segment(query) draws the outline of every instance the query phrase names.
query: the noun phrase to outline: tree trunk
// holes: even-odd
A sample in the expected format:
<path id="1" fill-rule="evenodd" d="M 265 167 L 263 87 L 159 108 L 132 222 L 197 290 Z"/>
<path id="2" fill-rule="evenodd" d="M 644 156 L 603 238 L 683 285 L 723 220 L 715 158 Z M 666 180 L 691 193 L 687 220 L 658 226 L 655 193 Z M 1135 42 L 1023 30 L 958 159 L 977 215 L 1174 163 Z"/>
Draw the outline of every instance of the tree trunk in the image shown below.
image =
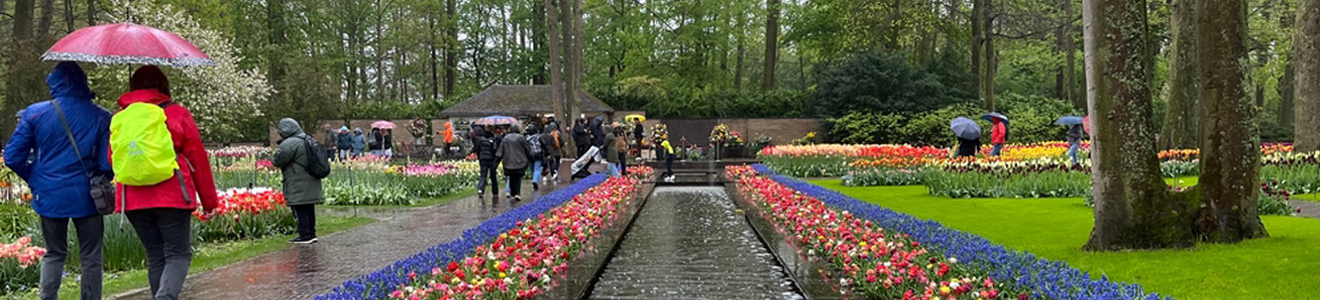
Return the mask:
<path id="1" fill-rule="evenodd" d="M 54 5 L 56 0 L 42 0 L 41 5 L 41 13 L 36 33 L 36 36 L 40 38 L 45 38 L 50 34 L 50 30 L 53 24 L 53 18 L 55 9 Z"/>
<path id="2" fill-rule="evenodd" d="M 1171 57 L 1169 61 L 1168 83 L 1169 87 L 1168 104 L 1158 143 L 1159 149 L 1198 149 L 1201 139 L 1201 126 L 1198 111 L 1200 95 L 1200 70 L 1197 58 L 1197 21 L 1196 0 L 1173 0 L 1171 11 L 1170 29 L 1172 36 Z"/>
<path id="3" fill-rule="evenodd" d="M 281 57 L 285 54 L 282 49 L 285 40 L 283 20 L 284 0 L 267 0 L 267 28 L 268 32 L 267 41 L 270 47 L 266 53 L 266 59 L 269 64 L 267 68 L 267 79 L 273 87 L 282 84 L 281 80 L 284 73 L 284 68 Z M 283 91 L 277 88 L 276 91 Z"/>
<path id="4" fill-rule="evenodd" d="M 584 38 L 584 14 L 583 10 L 584 0 L 573 1 L 573 11 L 574 19 L 573 21 L 574 39 L 572 54 L 573 62 L 573 88 L 569 102 L 569 110 L 572 115 L 577 116 L 582 114 L 582 107 L 580 99 L 584 98 L 583 94 L 584 63 L 583 60 L 585 39 Z"/>
<path id="5" fill-rule="evenodd" d="M 560 10 L 554 5 L 556 0 L 544 0 L 545 19 L 547 26 L 546 35 L 547 35 L 549 54 L 548 58 L 550 66 L 549 73 L 551 96 L 553 104 L 554 116 L 564 124 L 572 124 L 572 119 L 567 119 L 564 112 L 563 86 L 561 75 L 562 71 L 561 60 L 561 51 L 559 43 L 560 33 L 558 13 Z"/>
<path id="6" fill-rule="evenodd" d="M 1281 98 L 1278 114 L 1278 123 L 1281 128 L 1293 129 L 1294 123 L 1294 93 L 1295 73 L 1294 64 L 1290 57 L 1286 65 L 1283 77 L 1279 80 L 1278 91 Z"/>
<path id="7" fill-rule="evenodd" d="M 443 94 L 446 101 L 456 100 L 452 98 L 457 79 L 457 67 L 458 33 L 456 17 L 456 0 L 445 0 L 446 6 L 445 11 L 444 28 L 447 35 L 444 58 L 445 60 L 445 74 Z"/>
<path id="8" fill-rule="evenodd" d="M 429 28 L 428 32 L 430 39 L 428 46 L 429 57 L 430 59 L 428 64 L 431 81 L 431 100 L 440 100 L 440 87 L 441 83 L 438 69 L 441 62 L 438 53 L 437 44 L 440 43 L 439 39 L 436 35 L 437 27 L 437 16 L 433 13 L 428 14 Z"/>
<path id="9" fill-rule="evenodd" d="M 381 0 L 376 0 L 376 8 L 375 44 L 373 51 L 375 55 L 375 61 L 376 65 L 374 74 L 376 83 L 373 89 L 375 91 L 374 100 L 379 103 L 384 102 L 386 96 L 385 89 L 386 89 L 384 80 L 385 76 L 384 65 L 383 65 L 386 58 L 383 43 L 384 38 L 383 33 L 384 22 L 383 19 L 385 12 Z"/>
<path id="10" fill-rule="evenodd" d="M 807 84 L 807 80 L 805 68 L 805 54 L 799 46 L 798 52 L 799 72 L 800 90 L 807 90 L 808 85 Z"/>
<path id="11" fill-rule="evenodd" d="M 983 15 L 982 20 L 984 23 L 983 29 L 985 50 L 984 53 L 985 70 L 984 68 L 983 84 L 984 91 L 982 94 L 986 107 L 987 111 L 996 111 L 995 100 L 995 78 L 997 71 L 997 53 L 994 46 L 993 39 L 993 33 L 992 0 L 983 0 L 984 9 L 982 9 Z"/>
<path id="12" fill-rule="evenodd" d="M 1076 68 L 1075 64 L 1076 58 L 1076 52 L 1075 43 L 1071 31 L 1071 21 L 1069 21 L 1068 30 L 1065 31 L 1066 38 L 1064 42 L 1065 61 L 1064 86 L 1065 94 L 1068 100 L 1072 102 L 1078 109 L 1086 110 L 1086 97 L 1081 96 L 1077 87 Z M 1069 4 L 1064 5 L 1070 7 L 1072 1 L 1065 1 Z"/>
<path id="13" fill-rule="evenodd" d="M 1162 180 L 1153 136 L 1155 131 L 1150 121 L 1153 113 L 1149 83 L 1152 60 L 1149 50 L 1145 0 L 1083 0 L 1086 79 L 1088 83 L 1088 108 L 1094 130 L 1092 136 L 1092 167 L 1095 225 L 1084 250 L 1101 251 L 1140 248 L 1184 247 L 1193 245 L 1189 205 L 1170 192 Z"/>
<path id="14" fill-rule="evenodd" d="M 1198 0 L 1197 5 L 1197 52 L 1200 63 L 1202 136 L 1200 186 L 1205 191 L 1196 225 L 1200 233 L 1209 242 L 1229 243 L 1269 236 L 1257 213 L 1260 173 L 1260 143 L 1259 128 L 1256 122 L 1257 109 L 1251 96 L 1247 94 L 1248 78 L 1247 51 L 1245 45 L 1247 38 L 1246 3 L 1242 0 Z"/>
<path id="15" fill-rule="evenodd" d="M 982 82 L 981 63 L 983 46 L 982 43 L 983 37 L 982 30 L 983 22 L 981 21 L 983 13 L 984 5 L 981 3 L 988 0 L 972 0 L 972 12 L 970 17 L 971 33 L 971 67 L 972 81 L 975 85 L 974 91 L 974 95 L 977 100 L 981 100 Z"/>
<path id="16" fill-rule="evenodd" d="M 1064 87 L 1065 69 L 1064 65 L 1061 63 L 1056 69 L 1054 92 L 1056 98 L 1066 101 L 1072 100 L 1066 96 Z M 1055 30 L 1056 48 L 1059 54 L 1063 54 L 1064 50 L 1064 40 L 1067 38 L 1064 32 L 1066 26 L 1061 26 Z M 1064 0 L 1060 2 L 1067 2 L 1071 0 Z M 1068 15 L 1064 14 L 1064 18 L 1066 19 Z"/>
<path id="17" fill-rule="evenodd" d="M 97 12 L 96 8 L 97 4 L 97 0 L 87 0 L 87 26 L 96 26 L 95 17 Z M 1 1 L 8 1 L 6 0 L 0 0 Z"/>
<path id="18" fill-rule="evenodd" d="M 11 39 L 9 46 L 9 67 L 6 86 L 6 100 L 2 104 L 4 109 L 0 110 L 0 115 L 11 116 L 37 99 L 46 99 L 49 95 L 41 85 L 41 73 L 31 71 L 42 68 L 37 54 L 39 50 L 37 43 L 33 38 L 33 28 L 35 0 L 16 0 L 13 13 Z M 17 122 L 16 118 L 10 117 L 0 118 L 0 133 L 6 142 L 13 132 Z"/>
<path id="19" fill-rule="evenodd" d="M 769 91 L 775 88 L 776 80 L 776 67 L 779 56 L 779 44 L 778 42 L 779 28 L 780 0 L 766 0 L 767 12 L 766 30 L 765 39 L 766 39 L 763 78 L 762 91 Z"/>
<path id="20" fill-rule="evenodd" d="M 1295 25 L 1292 56 L 1295 70 L 1294 95 L 1294 151 L 1300 153 L 1320 151 L 1320 85 L 1316 84 L 1320 81 L 1320 0 L 1298 0 L 1297 17 Z"/>
<path id="21" fill-rule="evenodd" d="M 66 27 L 66 33 L 70 33 L 77 29 L 75 25 L 76 18 L 74 13 L 73 2 L 74 0 L 63 0 L 62 2 L 64 6 L 64 19 Z"/>

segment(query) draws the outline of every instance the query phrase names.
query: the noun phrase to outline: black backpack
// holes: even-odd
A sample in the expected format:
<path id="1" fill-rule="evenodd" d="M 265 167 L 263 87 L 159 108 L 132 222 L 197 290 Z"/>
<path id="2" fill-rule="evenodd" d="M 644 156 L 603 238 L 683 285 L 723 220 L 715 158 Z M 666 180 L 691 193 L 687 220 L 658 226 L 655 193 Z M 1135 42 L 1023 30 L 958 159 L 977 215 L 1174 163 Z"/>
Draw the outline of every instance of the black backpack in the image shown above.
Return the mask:
<path id="1" fill-rule="evenodd" d="M 541 136 L 538 134 L 527 137 L 531 151 L 530 155 L 534 157 L 544 157 L 544 150 L 543 145 L 541 142 Z"/>
<path id="2" fill-rule="evenodd" d="M 308 137 L 304 136 L 302 139 L 308 152 L 309 163 L 304 167 L 308 173 L 310 175 L 317 179 L 323 179 L 329 176 L 331 172 L 331 167 L 329 163 L 329 159 L 326 152 L 318 142 Z"/>

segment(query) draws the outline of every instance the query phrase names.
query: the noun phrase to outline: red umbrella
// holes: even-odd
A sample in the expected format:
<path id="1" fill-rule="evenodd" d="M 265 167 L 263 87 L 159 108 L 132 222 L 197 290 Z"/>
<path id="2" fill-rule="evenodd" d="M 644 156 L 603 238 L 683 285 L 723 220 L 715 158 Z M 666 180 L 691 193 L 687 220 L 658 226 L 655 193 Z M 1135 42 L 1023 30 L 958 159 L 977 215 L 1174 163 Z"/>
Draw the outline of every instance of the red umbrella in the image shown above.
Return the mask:
<path id="1" fill-rule="evenodd" d="M 1091 134 L 1091 123 L 1089 115 L 1085 117 L 1083 121 L 1084 129 L 1085 130 L 1087 134 Z"/>
<path id="2" fill-rule="evenodd" d="M 176 34 L 146 26 L 125 23 L 85 27 L 68 35 L 53 45 L 41 58 L 47 61 L 77 61 L 104 64 L 127 64 L 185 66 L 210 66 L 215 64 L 208 56 L 193 45 Z"/>

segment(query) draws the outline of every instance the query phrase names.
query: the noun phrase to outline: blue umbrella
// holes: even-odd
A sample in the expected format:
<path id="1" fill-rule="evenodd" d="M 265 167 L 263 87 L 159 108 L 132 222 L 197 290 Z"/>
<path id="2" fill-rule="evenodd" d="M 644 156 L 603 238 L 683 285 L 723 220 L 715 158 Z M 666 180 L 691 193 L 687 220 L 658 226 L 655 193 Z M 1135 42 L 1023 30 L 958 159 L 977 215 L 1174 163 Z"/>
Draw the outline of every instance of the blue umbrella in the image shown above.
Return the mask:
<path id="1" fill-rule="evenodd" d="M 981 116 L 980 118 L 993 123 L 993 119 L 998 119 L 1007 125 L 1010 123 L 1008 117 L 1002 114 L 995 112 L 990 112 Z"/>
<path id="2" fill-rule="evenodd" d="M 1075 116 L 1065 116 L 1060 118 L 1053 124 L 1062 125 L 1079 125 L 1083 124 L 1083 118 Z"/>
<path id="3" fill-rule="evenodd" d="M 963 117 L 959 117 L 951 121 L 951 129 L 959 138 L 968 139 L 977 139 L 981 137 L 981 130 L 978 124 L 973 120 Z"/>
<path id="4" fill-rule="evenodd" d="M 479 125 L 509 125 L 514 123 L 518 120 L 512 117 L 497 115 L 481 118 L 474 122 L 474 124 Z"/>

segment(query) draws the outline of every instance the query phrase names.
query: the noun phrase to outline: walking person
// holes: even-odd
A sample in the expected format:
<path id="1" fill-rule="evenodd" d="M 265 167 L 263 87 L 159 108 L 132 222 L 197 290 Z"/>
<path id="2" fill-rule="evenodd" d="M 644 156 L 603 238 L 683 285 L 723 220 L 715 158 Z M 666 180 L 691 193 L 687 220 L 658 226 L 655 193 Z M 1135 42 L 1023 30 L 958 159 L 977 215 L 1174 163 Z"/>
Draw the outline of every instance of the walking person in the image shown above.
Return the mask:
<path id="1" fill-rule="evenodd" d="M 332 129 L 332 125 L 326 124 L 322 126 L 324 127 L 325 133 L 324 141 L 321 141 L 321 144 L 324 145 L 327 156 L 334 160 L 337 157 L 338 147 L 337 148 L 340 131 Z"/>
<path id="2" fill-rule="evenodd" d="M 999 118 L 991 118 L 992 122 L 991 140 L 993 147 L 990 156 L 993 157 L 997 157 L 1000 155 L 1006 141 L 1007 135 L 1007 128 L 1005 123 Z"/>
<path id="3" fill-rule="evenodd" d="M 447 158 L 451 155 L 451 148 L 454 142 L 454 131 L 451 122 L 445 122 L 444 125 L 445 129 L 441 133 L 443 140 L 443 155 Z"/>
<path id="4" fill-rule="evenodd" d="M 191 215 L 200 203 L 207 217 L 219 206 L 211 167 L 195 121 L 187 108 L 172 102 L 169 83 L 163 72 L 155 66 L 143 66 L 130 77 L 130 91 L 119 98 L 118 105 L 121 109 L 115 118 L 128 117 L 141 114 L 148 107 L 137 104 L 146 104 L 163 108 L 164 127 L 158 130 L 167 130 L 172 140 L 174 155 L 146 146 L 144 150 L 140 144 L 119 140 L 115 131 L 111 133 L 110 146 L 115 152 L 110 153 L 118 182 L 117 205 L 134 228 L 146 251 L 150 289 L 156 300 L 178 300 L 192 259 Z M 133 148 L 136 156 L 144 152 L 146 157 L 159 157 L 177 164 L 172 176 L 152 185 L 141 182 L 125 183 L 139 175 L 143 178 L 155 178 L 145 171 L 146 167 L 129 163 L 126 154 L 123 162 L 114 154 L 126 152 Z M 142 118 L 145 123 L 152 118 Z M 114 124 L 119 119 L 111 119 Z"/>
<path id="5" fill-rule="evenodd" d="M 531 165 L 533 191 L 539 191 L 539 187 L 543 174 L 546 158 L 546 151 L 540 131 L 534 126 L 528 128 L 526 137 L 529 147 L 529 158 Z"/>
<path id="6" fill-rule="evenodd" d="M 957 138 L 958 143 L 955 147 L 956 150 L 955 155 L 957 157 L 975 157 L 979 151 L 981 146 L 981 142 L 980 139 L 965 139 L 961 137 Z"/>
<path id="7" fill-rule="evenodd" d="M 355 158 L 359 157 L 362 155 L 367 144 L 367 141 L 360 127 L 355 127 L 352 137 L 352 157 Z"/>
<path id="8" fill-rule="evenodd" d="M 1083 125 L 1078 124 L 1076 125 L 1070 125 L 1068 131 L 1067 136 L 1067 140 L 1069 144 L 1069 148 L 1067 154 L 1070 158 L 1072 163 L 1075 164 L 1078 162 L 1077 153 L 1080 147 L 1081 140 L 1083 129 Z"/>
<path id="9" fill-rule="evenodd" d="M 309 244 L 317 242 L 315 205 L 324 201 L 321 179 L 314 176 L 307 170 L 316 157 L 310 154 L 318 149 L 308 149 L 311 144 L 306 141 L 312 137 L 307 136 L 296 121 L 290 118 L 285 118 L 280 120 L 277 126 L 277 131 L 284 140 L 279 145 L 272 160 L 273 166 L 280 168 L 283 178 L 282 184 L 285 202 L 291 209 L 296 219 L 298 236 L 288 241 L 292 243 Z"/>
<path id="10" fill-rule="evenodd" d="M 477 185 L 479 199 L 483 198 L 488 177 L 493 199 L 498 197 L 498 172 L 497 167 L 499 163 L 498 158 L 496 155 L 498 148 L 493 133 L 486 131 L 481 127 L 475 127 L 472 132 L 472 137 L 473 145 L 472 152 L 477 155 L 479 161 L 480 175 Z"/>
<path id="11" fill-rule="evenodd" d="M 377 157 L 383 156 L 382 150 L 383 136 L 381 133 L 382 129 L 376 128 L 371 128 L 369 133 L 366 138 L 367 142 L 367 148 L 370 154 Z"/>
<path id="12" fill-rule="evenodd" d="M 660 141 L 660 147 L 664 152 L 666 164 L 666 171 L 660 176 L 667 182 L 674 182 L 674 174 L 672 170 L 672 166 L 675 156 L 674 150 L 669 141 L 667 135 L 662 137 L 657 137 Z"/>
<path id="13" fill-rule="evenodd" d="M 75 62 L 61 62 L 46 79 L 54 100 L 33 104 L 22 111 L 15 131 L 5 147 L 4 162 L 17 175 L 27 182 L 33 194 L 32 208 L 40 218 L 40 227 L 46 248 L 40 272 L 39 297 L 44 300 L 57 300 L 68 250 L 68 226 L 72 220 L 77 236 L 81 266 L 80 299 L 100 299 L 102 295 L 103 249 L 103 219 L 91 195 L 90 174 L 113 175 L 107 154 L 111 115 L 91 102 L 95 95 L 88 87 L 86 74 Z"/>
<path id="14" fill-rule="evenodd" d="M 607 163 L 607 172 L 612 177 L 621 177 L 620 168 L 620 159 L 619 152 L 614 146 L 617 141 L 623 140 L 623 137 L 617 135 L 615 131 L 611 130 L 610 134 L 605 134 L 603 142 L 606 146 L 601 148 L 600 151 L 604 152 L 605 159 Z"/>
<path id="15" fill-rule="evenodd" d="M 608 145 L 605 147 L 614 147 L 613 151 L 618 152 L 619 160 L 620 164 L 619 169 L 621 175 L 627 175 L 629 152 L 629 145 L 628 136 L 625 129 L 622 124 L 615 122 L 613 125 L 613 133 L 616 137 L 616 142 L 612 145 Z"/>
<path id="16" fill-rule="evenodd" d="M 382 155 L 386 158 L 392 158 L 393 152 L 392 153 L 393 147 L 392 129 L 381 129 L 382 140 L 381 138 Z"/>
<path id="17" fill-rule="evenodd" d="M 576 145 L 577 155 L 581 156 L 588 152 L 591 145 L 592 137 L 588 130 L 588 124 L 586 120 L 579 118 L 571 128 L 573 135 L 574 141 Z"/>
<path id="18" fill-rule="evenodd" d="M 496 155 L 502 163 L 507 182 L 510 189 L 510 195 L 514 201 L 521 201 L 521 181 L 529 165 L 529 159 L 531 152 L 530 145 L 524 136 L 519 133 L 519 128 L 514 125 L 506 135 L 497 150 Z"/>
<path id="19" fill-rule="evenodd" d="M 545 127 L 546 129 L 541 136 L 543 145 L 548 149 L 548 164 L 547 168 L 549 171 L 548 181 L 554 182 L 558 180 L 558 175 L 563 154 L 561 138 L 561 131 L 552 116 Z"/>
<path id="20" fill-rule="evenodd" d="M 353 133 L 350 132 L 346 126 L 340 128 L 336 141 L 336 146 L 338 149 L 338 160 L 343 161 L 348 159 L 353 154 L 353 140 L 354 138 Z"/>

